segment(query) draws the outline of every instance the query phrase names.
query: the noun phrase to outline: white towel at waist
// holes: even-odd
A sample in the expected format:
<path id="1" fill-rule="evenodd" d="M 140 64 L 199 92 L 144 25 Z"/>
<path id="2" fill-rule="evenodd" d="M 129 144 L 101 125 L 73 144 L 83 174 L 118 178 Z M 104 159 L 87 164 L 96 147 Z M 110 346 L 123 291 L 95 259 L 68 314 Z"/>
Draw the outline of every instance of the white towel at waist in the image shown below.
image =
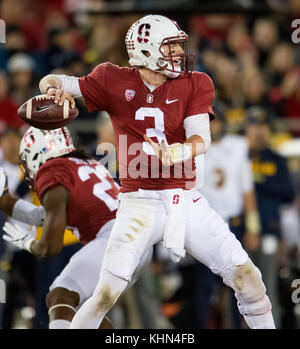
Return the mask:
<path id="1" fill-rule="evenodd" d="M 164 232 L 163 242 L 163 246 L 168 249 L 169 254 L 173 262 L 179 262 L 182 257 L 185 257 L 185 251 L 184 246 L 185 240 L 186 218 L 186 211 L 184 203 L 185 202 L 184 193 L 183 189 L 171 189 L 159 191 L 151 191 L 139 189 L 138 194 L 138 198 L 151 199 L 156 199 L 163 200 L 166 208 L 167 214 L 166 222 Z"/>

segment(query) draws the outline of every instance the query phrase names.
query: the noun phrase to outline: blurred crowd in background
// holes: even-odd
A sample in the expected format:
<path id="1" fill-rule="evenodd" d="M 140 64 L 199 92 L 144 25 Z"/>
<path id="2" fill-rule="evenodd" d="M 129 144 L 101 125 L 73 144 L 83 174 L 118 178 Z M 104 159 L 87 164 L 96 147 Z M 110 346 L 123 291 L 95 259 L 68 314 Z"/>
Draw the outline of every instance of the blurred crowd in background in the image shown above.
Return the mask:
<path id="1" fill-rule="evenodd" d="M 292 301 L 292 281 L 300 278 L 300 138 L 300 44 L 292 43 L 292 20 L 300 17 L 300 0 L 283 1 L 267 1 L 267 6 L 273 6 L 268 13 L 254 14 L 229 14 L 174 13 L 173 17 L 189 35 L 187 51 L 196 52 L 198 58 L 195 70 L 206 72 L 214 81 L 217 102 L 221 102 L 223 106 L 222 118 L 225 124 L 225 132 L 247 137 L 259 212 L 261 219 L 261 244 L 257 251 L 247 251 L 273 257 L 264 261 L 259 267 L 268 262 L 273 268 L 262 273 L 275 310 L 275 320 L 279 328 L 300 328 L 300 304 Z M 129 65 L 124 42 L 124 37 L 130 25 L 145 14 L 101 14 L 106 2 L 95 0 L 0 0 L 0 18 L 6 22 L 6 43 L 0 46 L 0 165 L 4 167 L 9 176 L 9 188 L 11 192 L 38 204 L 36 196 L 26 187 L 18 166 L 18 149 L 21 138 L 27 127 L 17 115 L 17 108 L 28 99 L 40 93 L 38 87 L 39 78 L 51 73 L 79 76 L 87 74 L 98 64 L 107 61 L 123 66 Z M 201 264 L 188 257 L 179 265 L 172 264 L 158 248 L 152 264 L 139 283 L 122 297 L 111 313 L 111 317 L 118 328 L 241 328 L 246 327 L 242 320 L 233 316 L 234 310 L 227 301 L 232 296 L 220 286 L 219 281 L 205 283 L 212 276 L 199 271 Z M 28 253 L 16 250 L 0 239 L 0 278 L 7 282 L 6 304 L 0 304 L 0 328 L 47 328 L 48 321 L 44 298 L 50 284 L 80 245 L 70 237 L 61 255 L 49 261 L 40 261 Z M 81 115 L 70 126 L 71 130 L 95 156 L 98 143 L 106 142 L 114 143 L 114 136 L 109 119 L 105 113 L 89 113 L 80 99 L 77 103 Z M 151 1 L 126 1 L 134 7 L 134 3 L 150 5 Z M 1 226 L 7 217 L 1 215 Z M 204 308 L 203 301 L 206 297 L 208 301 Z"/>

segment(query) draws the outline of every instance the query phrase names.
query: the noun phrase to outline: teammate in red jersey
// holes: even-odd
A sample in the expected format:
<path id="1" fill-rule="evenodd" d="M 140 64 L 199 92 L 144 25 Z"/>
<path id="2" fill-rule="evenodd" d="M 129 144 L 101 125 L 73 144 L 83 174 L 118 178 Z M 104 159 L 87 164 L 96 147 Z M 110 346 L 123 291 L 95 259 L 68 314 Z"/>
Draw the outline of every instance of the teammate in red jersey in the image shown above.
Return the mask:
<path id="1" fill-rule="evenodd" d="M 193 157 L 205 152 L 210 143 L 209 123 L 213 116 L 212 103 L 214 96 L 213 82 L 206 74 L 189 71 L 195 56 L 185 54 L 182 45 L 188 38 L 175 22 L 163 16 L 150 15 L 142 18 L 131 26 L 125 40 L 132 68 L 120 67 L 107 63 L 98 65 L 89 75 L 79 78 L 62 75 L 48 75 L 40 81 L 40 92 L 55 96 L 55 102 L 62 104 L 66 97 L 75 106 L 74 98 L 83 97 L 89 110 L 105 110 L 110 114 L 117 142 L 121 184 L 120 203 L 101 270 L 99 282 L 92 297 L 85 302 L 72 320 L 71 328 L 97 328 L 102 319 L 124 290 L 132 278 L 133 272 L 147 249 L 159 241 L 163 241 L 173 260 L 177 261 L 185 255 L 185 250 L 223 278 L 223 282 L 234 289 L 240 311 L 250 328 L 274 328 L 271 306 L 261 275 L 226 224 L 194 187 L 195 182 Z"/>
<path id="2" fill-rule="evenodd" d="M 54 281 L 46 298 L 50 319 L 49 328 L 69 328 L 72 319 L 78 306 L 91 296 L 97 283 L 104 254 L 110 232 L 115 218 L 118 201 L 119 188 L 103 165 L 89 156 L 85 151 L 74 148 L 72 139 L 67 128 L 63 128 L 51 131 L 43 131 L 32 127 L 25 133 L 20 146 L 20 155 L 21 163 L 25 171 L 25 177 L 34 188 L 44 207 L 38 207 L 20 199 L 13 198 L 11 194 L 5 192 L 5 177 L 2 170 L 0 174 L 0 192 L 4 193 L 0 200 L 0 208 L 15 218 L 28 224 L 43 225 L 43 234 L 40 240 L 36 240 L 33 234 L 20 227 L 7 222 L 3 229 L 7 234 L 3 238 L 19 247 L 25 249 L 38 257 L 47 257 L 59 253 L 63 245 L 64 232 L 67 226 L 79 239 L 84 247 L 74 254 L 70 261 L 58 277 Z M 109 327 L 109 323 L 106 319 L 103 328 Z M 144 257 L 151 259 L 150 252 Z"/>

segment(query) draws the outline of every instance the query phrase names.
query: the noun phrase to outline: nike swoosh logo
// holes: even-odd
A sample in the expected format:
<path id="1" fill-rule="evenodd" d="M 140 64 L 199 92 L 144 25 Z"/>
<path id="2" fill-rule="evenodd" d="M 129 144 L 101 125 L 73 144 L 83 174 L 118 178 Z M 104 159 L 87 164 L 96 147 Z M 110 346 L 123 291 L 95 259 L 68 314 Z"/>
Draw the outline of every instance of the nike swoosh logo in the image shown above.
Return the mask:
<path id="1" fill-rule="evenodd" d="M 200 196 L 199 198 L 193 199 L 194 204 L 195 203 L 200 199 L 202 198 Z"/>
<path id="2" fill-rule="evenodd" d="M 166 99 L 166 104 L 170 104 L 175 102 L 179 100 L 178 99 L 172 100 L 170 100 Z"/>
<path id="3" fill-rule="evenodd" d="M 36 109 L 36 111 L 39 112 L 47 110 L 52 108 L 56 106 L 54 103 L 53 105 L 45 106 L 38 106 L 37 104 Z"/>

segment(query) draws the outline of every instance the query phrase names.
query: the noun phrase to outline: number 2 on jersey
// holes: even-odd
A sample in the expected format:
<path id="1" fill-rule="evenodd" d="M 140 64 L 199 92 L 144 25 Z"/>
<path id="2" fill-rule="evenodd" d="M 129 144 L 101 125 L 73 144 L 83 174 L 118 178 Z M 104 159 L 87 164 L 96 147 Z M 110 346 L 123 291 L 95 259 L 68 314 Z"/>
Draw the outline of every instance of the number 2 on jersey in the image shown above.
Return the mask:
<path id="1" fill-rule="evenodd" d="M 94 174 L 102 181 L 94 185 L 93 190 L 93 194 L 105 203 L 111 212 L 112 211 L 116 210 L 118 207 L 118 200 L 114 198 L 105 191 L 107 191 L 112 188 L 112 184 L 107 180 L 106 175 L 107 177 L 106 169 L 102 166 L 96 166 L 96 168 L 94 168 L 90 166 L 81 166 L 78 170 L 78 174 L 81 180 L 84 182 L 89 179 L 91 174 Z"/>
<path id="2" fill-rule="evenodd" d="M 146 134 L 149 138 L 154 137 L 158 138 L 157 139 L 159 144 L 164 140 L 166 144 L 167 142 L 166 136 L 164 133 L 164 114 L 162 110 L 158 108 L 151 108 L 141 107 L 136 111 L 135 115 L 135 119 L 138 120 L 145 120 L 146 117 L 153 117 L 154 119 L 154 128 L 147 128 L 146 130 Z M 151 146 L 148 142 L 143 142 L 143 150 L 144 150 L 146 154 L 151 155 L 156 155 L 155 154 Z"/>

